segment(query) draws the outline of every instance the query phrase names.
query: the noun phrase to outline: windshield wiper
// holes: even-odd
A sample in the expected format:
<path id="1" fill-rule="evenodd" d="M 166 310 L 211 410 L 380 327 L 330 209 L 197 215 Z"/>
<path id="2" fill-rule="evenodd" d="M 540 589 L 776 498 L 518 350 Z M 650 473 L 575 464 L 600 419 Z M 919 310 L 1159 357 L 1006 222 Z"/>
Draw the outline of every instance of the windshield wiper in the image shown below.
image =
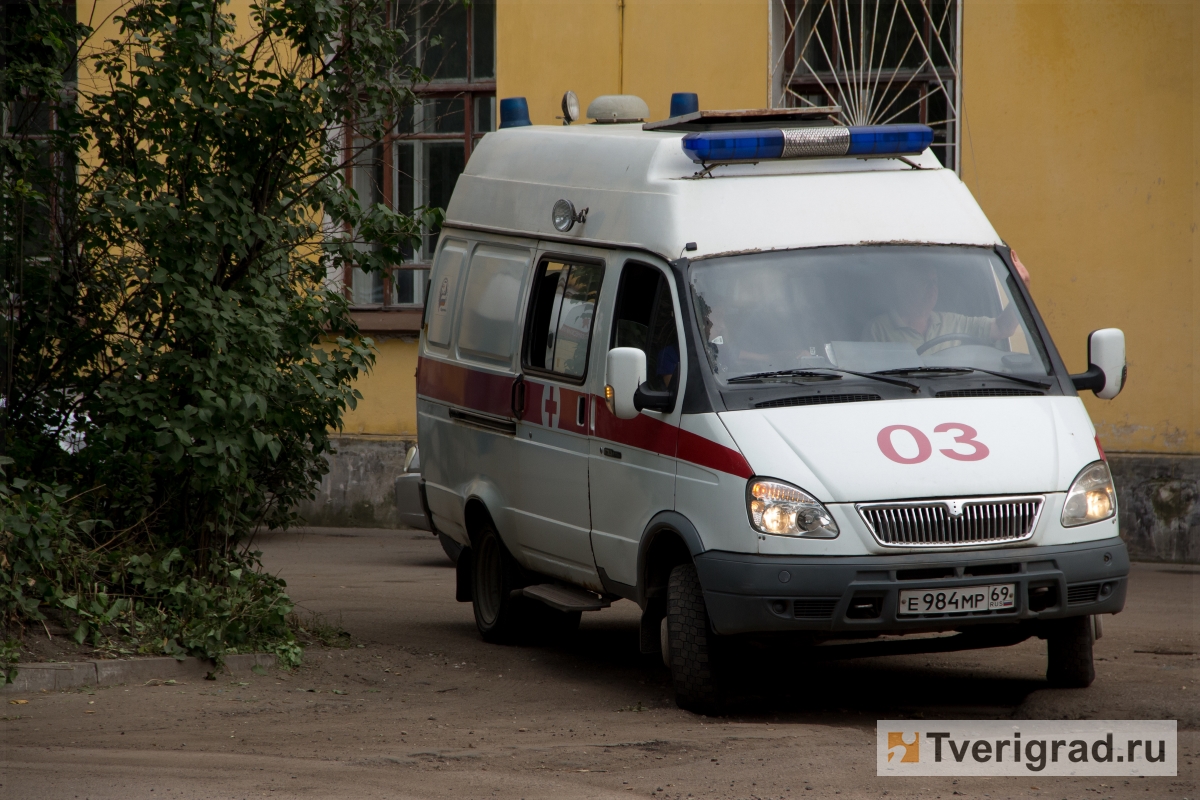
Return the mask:
<path id="1" fill-rule="evenodd" d="M 1053 384 L 986 369 L 965 367 L 933 367 L 924 366 L 920 367 L 890 369 L 874 373 L 881 375 L 898 375 L 940 373 L 960 373 L 979 372 L 1042 389 L 1049 389 Z"/>
<path id="2" fill-rule="evenodd" d="M 735 377 L 727 380 L 728 383 L 758 382 L 774 378 L 807 377 L 828 379 L 840 379 L 840 375 L 829 375 L 824 372 L 817 372 L 809 369 L 801 370 L 794 369 L 750 374 Z M 920 391 L 919 386 L 910 382 L 886 377 L 879 374 L 864 373 L 833 367 L 820 367 L 815 369 L 851 375 L 878 381 L 905 388 L 915 393 Z"/>
<path id="3" fill-rule="evenodd" d="M 838 380 L 842 378 L 838 375 L 832 375 L 816 372 L 806 369 L 792 369 L 748 374 L 734 377 L 727 380 L 728 383 L 734 383 L 757 382 L 772 378 L 796 377 L 801 378 L 819 378 L 823 380 Z"/>
<path id="4" fill-rule="evenodd" d="M 973 368 L 959 367 L 936 367 L 923 366 L 919 367 L 897 368 L 877 371 L 873 374 L 884 375 L 902 375 L 928 373 L 965 373 L 973 371 Z"/>

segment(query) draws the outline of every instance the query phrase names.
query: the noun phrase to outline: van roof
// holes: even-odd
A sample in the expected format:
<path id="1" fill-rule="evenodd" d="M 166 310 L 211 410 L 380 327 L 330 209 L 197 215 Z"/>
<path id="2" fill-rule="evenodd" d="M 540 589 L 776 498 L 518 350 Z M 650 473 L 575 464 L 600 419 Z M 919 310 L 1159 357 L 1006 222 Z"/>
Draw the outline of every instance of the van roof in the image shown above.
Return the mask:
<path id="1" fill-rule="evenodd" d="M 965 185 L 928 150 L 919 156 L 899 158 L 825 158 L 722 165 L 700 178 L 701 168 L 683 153 L 680 132 L 643 130 L 640 124 L 511 127 L 485 135 L 458 181 L 446 213 L 446 227 L 480 228 L 509 234 L 649 250 L 668 260 L 682 256 L 686 243 L 696 243 L 691 259 L 735 252 L 890 242 L 995 246 L 1002 242 Z M 551 210 L 558 199 L 567 199 L 578 209 L 588 208 L 587 219 L 564 234 L 553 228 Z"/>

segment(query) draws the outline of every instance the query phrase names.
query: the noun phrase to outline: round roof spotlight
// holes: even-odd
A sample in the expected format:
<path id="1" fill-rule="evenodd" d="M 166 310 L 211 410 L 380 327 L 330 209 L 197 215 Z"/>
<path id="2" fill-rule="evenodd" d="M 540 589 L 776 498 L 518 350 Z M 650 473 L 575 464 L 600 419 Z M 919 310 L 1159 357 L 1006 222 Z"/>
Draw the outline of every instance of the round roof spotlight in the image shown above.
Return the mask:
<path id="1" fill-rule="evenodd" d="M 648 105 L 639 97 L 632 95 L 606 95 L 595 98 L 589 105 L 585 115 L 597 123 L 628 123 L 643 122 L 649 115 Z"/>
<path id="2" fill-rule="evenodd" d="M 565 126 L 570 124 L 580 118 L 580 106 L 578 97 L 574 91 L 568 91 L 562 96 L 561 107 L 563 114 L 561 118 Z"/>
<path id="3" fill-rule="evenodd" d="M 552 221 L 556 230 L 564 233 L 570 231 L 576 223 L 585 224 L 589 209 L 587 208 L 577 211 L 572 203 L 565 199 L 559 199 L 554 205 L 552 211 Z"/>

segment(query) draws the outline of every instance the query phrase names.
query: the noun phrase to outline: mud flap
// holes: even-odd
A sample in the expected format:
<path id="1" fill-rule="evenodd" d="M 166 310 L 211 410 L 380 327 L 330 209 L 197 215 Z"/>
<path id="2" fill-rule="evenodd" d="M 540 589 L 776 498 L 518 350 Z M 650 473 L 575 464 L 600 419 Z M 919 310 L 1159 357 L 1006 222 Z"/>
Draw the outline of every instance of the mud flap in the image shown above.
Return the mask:
<path id="1" fill-rule="evenodd" d="M 661 653 L 661 621 L 665 618 L 666 610 L 665 601 L 660 598 L 655 598 L 649 601 L 641 616 L 639 634 L 640 653 L 645 655 Z"/>
<path id="2" fill-rule="evenodd" d="M 472 588 L 473 582 L 473 550 L 465 547 L 461 552 L 456 563 L 456 600 L 460 602 L 471 602 L 473 598 Z"/>

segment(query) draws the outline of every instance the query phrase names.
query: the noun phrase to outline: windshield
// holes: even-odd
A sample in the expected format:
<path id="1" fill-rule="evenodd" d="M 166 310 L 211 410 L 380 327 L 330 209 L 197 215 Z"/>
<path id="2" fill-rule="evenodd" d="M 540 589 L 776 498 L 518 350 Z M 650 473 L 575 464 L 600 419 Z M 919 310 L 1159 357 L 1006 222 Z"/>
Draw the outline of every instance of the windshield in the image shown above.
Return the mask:
<path id="1" fill-rule="evenodd" d="M 930 368 L 978 369 L 1030 377 L 1049 375 L 1048 362 L 1023 302 L 1015 299 L 1013 279 L 996 252 L 982 248 L 919 246 L 849 246 L 724 257 L 692 263 L 690 271 L 691 290 L 710 365 L 721 381 L 787 370 L 814 371 L 837 369 L 862 373 L 935 374 Z"/>

